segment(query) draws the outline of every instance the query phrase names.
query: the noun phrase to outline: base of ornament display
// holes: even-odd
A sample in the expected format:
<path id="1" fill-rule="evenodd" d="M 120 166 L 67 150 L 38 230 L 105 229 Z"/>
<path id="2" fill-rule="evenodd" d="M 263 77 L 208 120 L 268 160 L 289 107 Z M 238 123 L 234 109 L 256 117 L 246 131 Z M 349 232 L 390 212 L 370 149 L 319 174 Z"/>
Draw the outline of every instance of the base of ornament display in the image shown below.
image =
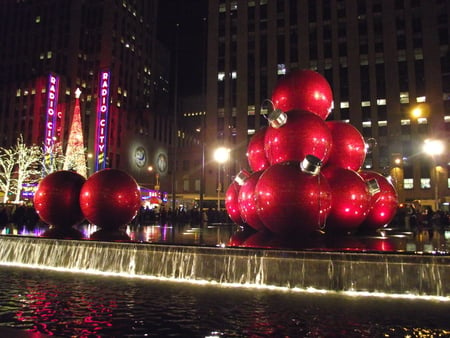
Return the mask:
<path id="1" fill-rule="evenodd" d="M 79 230 L 69 227 L 70 228 L 64 227 L 56 227 L 52 226 L 40 236 L 43 237 L 55 239 L 83 239 L 83 235 Z"/>
<path id="2" fill-rule="evenodd" d="M 131 239 L 127 234 L 125 231 L 118 229 L 102 229 L 93 233 L 90 237 L 91 240 L 104 241 L 130 241 Z"/>

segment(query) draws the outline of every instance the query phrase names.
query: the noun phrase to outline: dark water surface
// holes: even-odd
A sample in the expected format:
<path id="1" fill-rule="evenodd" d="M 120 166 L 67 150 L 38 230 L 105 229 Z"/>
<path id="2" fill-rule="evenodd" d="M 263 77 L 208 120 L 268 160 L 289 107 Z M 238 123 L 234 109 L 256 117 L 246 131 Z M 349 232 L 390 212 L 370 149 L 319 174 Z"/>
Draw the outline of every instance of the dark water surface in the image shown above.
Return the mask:
<path id="1" fill-rule="evenodd" d="M 384 297 L 355 297 L 333 293 L 311 293 L 294 291 L 236 288 L 217 285 L 203 285 L 166 281 L 136 279 L 124 277 L 99 276 L 2 266 L 0 270 L 0 326 L 69 337 L 298 337 L 450 337 L 450 301 L 415 299 L 399 299 Z"/>

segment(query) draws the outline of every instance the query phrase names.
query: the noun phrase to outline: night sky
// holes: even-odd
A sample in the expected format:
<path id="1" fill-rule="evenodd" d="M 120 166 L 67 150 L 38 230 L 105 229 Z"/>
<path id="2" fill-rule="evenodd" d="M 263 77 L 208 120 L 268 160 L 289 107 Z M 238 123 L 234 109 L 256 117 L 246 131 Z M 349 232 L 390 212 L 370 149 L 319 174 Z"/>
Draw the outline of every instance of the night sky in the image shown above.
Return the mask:
<path id="1" fill-rule="evenodd" d="M 178 55 L 178 93 L 181 98 L 183 96 L 198 95 L 202 93 L 206 48 L 207 12 L 207 0 L 197 0 L 193 1 L 179 0 L 163 0 L 159 2 L 158 25 L 158 39 L 171 51 Z M 174 67 L 174 60 L 171 66 Z M 178 53 L 174 52 L 178 49 Z"/>

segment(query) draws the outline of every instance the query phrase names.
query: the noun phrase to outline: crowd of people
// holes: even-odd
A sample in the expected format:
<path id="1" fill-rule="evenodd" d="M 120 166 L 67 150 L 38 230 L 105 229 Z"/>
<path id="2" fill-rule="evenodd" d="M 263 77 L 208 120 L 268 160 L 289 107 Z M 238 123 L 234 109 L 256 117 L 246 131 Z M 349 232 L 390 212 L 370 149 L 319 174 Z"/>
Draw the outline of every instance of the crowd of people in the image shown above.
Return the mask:
<path id="1" fill-rule="evenodd" d="M 448 211 L 440 210 L 434 210 L 428 205 L 423 206 L 412 203 L 404 203 L 399 206 L 397 213 L 392 223 L 393 225 L 406 230 L 438 229 L 443 229 L 450 226 L 450 214 Z"/>

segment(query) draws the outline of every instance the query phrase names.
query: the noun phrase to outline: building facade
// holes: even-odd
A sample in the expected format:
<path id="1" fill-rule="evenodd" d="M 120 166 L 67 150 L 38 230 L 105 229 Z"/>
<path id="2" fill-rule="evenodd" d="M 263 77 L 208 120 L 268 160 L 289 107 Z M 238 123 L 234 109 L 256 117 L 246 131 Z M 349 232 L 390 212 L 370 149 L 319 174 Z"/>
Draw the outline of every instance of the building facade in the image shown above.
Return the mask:
<path id="1" fill-rule="evenodd" d="M 80 105 L 87 156 L 89 175 L 95 171 L 99 145 L 98 120 L 99 109 L 108 113 L 104 146 L 106 150 L 102 166 L 122 169 L 128 172 L 143 186 L 151 188 L 158 183 L 165 192 L 171 188 L 168 163 L 173 147 L 175 133 L 173 121 L 168 114 L 170 57 L 168 52 L 156 39 L 157 1 L 119 0 L 92 0 L 70 1 L 48 0 L 5 0 L 0 3 L 0 39 L 2 47 L 0 51 L 0 146 L 7 147 L 15 143 L 17 137 L 22 134 L 26 143 L 44 145 L 48 130 L 47 120 L 49 89 L 48 85 L 50 73 L 59 80 L 55 105 L 57 116 L 49 142 L 60 145 L 65 151 L 77 88 L 81 89 Z M 108 74 L 108 83 L 102 81 L 101 74 Z"/>
<path id="2" fill-rule="evenodd" d="M 206 195 L 214 195 L 220 182 L 225 189 L 239 170 L 249 168 L 246 157 L 246 147 L 251 136 L 267 123 L 266 114 L 271 108 L 267 102 L 278 80 L 289 71 L 297 69 L 312 69 L 324 75 L 333 89 L 334 107 L 328 119 L 349 122 L 361 132 L 368 144 L 376 145 L 367 154 L 363 169 L 376 171 L 391 176 L 401 201 L 416 200 L 433 200 L 437 194 L 441 201 L 450 200 L 449 164 L 450 102 L 450 54 L 449 50 L 450 22 L 450 0 L 209 0 L 208 5 L 208 51 L 206 97 Z M 231 161 L 226 164 L 225 174 L 218 184 L 217 164 L 212 159 L 213 149 L 221 144 L 231 149 Z M 422 152 L 423 141 L 430 138 L 442 140 L 446 145 L 447 153 L 433 157 Z M 421 113 L 416 117 L 412 116 L 413 111 Z"/>

